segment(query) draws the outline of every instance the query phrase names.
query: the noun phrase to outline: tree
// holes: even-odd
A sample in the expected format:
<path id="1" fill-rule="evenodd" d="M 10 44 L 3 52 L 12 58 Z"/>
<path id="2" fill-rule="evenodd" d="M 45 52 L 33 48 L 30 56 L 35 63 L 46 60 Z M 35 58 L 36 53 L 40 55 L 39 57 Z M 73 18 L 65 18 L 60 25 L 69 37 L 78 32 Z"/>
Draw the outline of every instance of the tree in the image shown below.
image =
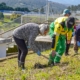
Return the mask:
<path id="1" fill-rule="evenodd" d="M 43 6 L 40 10 L 41 13 L 44 13 L 44 9 Z"/>
<path id="2" fill-rule="evenodd" d="M 35 12 L 38 12 L 38 9 L 34 9 L 31 11 Z"/>

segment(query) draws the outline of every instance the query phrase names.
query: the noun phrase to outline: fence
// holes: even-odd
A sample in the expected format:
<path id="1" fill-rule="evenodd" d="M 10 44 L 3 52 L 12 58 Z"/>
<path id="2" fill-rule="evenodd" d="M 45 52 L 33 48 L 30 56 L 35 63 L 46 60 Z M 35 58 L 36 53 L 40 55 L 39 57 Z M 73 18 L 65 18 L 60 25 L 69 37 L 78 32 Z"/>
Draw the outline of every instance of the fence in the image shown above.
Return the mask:
<path id="1" fill-rule="evenodd" d="M 1 34 L 0 32 L 0 37 L 7 38 L 12 38 L 12 31 L 16 28 L 23 24 L 31 22 L 40 23 L 44 23 L 48 22 L 50 24 L 53 20 L 54 22 L 55 18 L 59 17 L 61 15 L 56 15 L 52 16 L 54 15 L 50 16 L 49 15 L 49 19 L 50 20 L 46 21 L 46 16 L 44 15 L 38 15 L 26 14 L 28 15 L 23 15 L 20 17 L 12 21 L 1 26 L 0 25 L 0 30 L 3 29 L 4 31 L 3 30 Z M 10 46 L 13 45 L 15 44 L 13 43 L 9 43 L 8 46 L 8 48 L 10 44 Z M 77 21 L 76 24 L 79 24 L 80 22 L 80 21 Z"/>

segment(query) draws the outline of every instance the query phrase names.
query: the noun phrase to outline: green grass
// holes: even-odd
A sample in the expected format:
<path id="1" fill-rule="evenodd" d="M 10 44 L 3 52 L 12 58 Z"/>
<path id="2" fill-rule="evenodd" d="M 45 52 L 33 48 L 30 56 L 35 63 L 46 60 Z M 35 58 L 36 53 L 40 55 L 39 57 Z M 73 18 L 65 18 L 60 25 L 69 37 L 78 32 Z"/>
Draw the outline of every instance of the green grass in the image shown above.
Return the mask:
<path id="1" fill-rule="evenodd" d="M 27 55 L 25 64 L 26 68 L 26 70 L 27 71 L 23 72 L 19 69 L 18 69 L 17 65 L 18 67 L 17 62 L 17 58 L 9 59 L 5 60 L 7 61 L 0 62 L 0 80 L 80 80 L 80 54 L 74 56 L 73 57 L 74 53 L 72 49 L 70 49 L 70 56 L 64 56 L 63 54 L 61 61 L 62 62 L 58 65 L 51 67 L 45 67 L 41 69 L 38 68 L 34 69 L 35 62 L 36 63 L 45 64 L 47 65 L 48 61 L 48 60 L 41 56 L 40 57 L 36 55 L 36 53 L 28 55 Z M 46 52 L 41 53 L 44 54 L 44 55 L 49 57 L 49 55 L 50 51 L 46 51 Z"/>

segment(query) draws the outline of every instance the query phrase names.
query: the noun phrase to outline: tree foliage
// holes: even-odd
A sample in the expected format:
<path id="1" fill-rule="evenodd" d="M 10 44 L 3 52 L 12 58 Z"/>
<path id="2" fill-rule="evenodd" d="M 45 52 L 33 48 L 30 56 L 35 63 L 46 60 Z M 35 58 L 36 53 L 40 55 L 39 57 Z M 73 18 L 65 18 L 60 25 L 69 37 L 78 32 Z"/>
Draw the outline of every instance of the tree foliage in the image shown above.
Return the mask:
<path id="1" fill-rule="evenodd" d="M 67 8 L 73 11 L 75 11 L 80 10 L 80 4 L 78 5 L 72 5 Z"/>
<path id="2" fill-rule="evenodd" d="M 42 13 L 44 13 L 44 8 L 42 7 L 40 11 Z"/>
<path id="3" fill-rule="evenodd" d="M 15 11 L 13 10 L 20 11 L 25 11 L 29 12 L 31 11 L 27 8 L 22 8 L 18 7 L 14 8 L 7 6 L 6 3 L 2 2 L 0 5 L 0 10 L 10 10 Z"/>
<path id="4" fill-rule="evenodd" d="M 21 16 L 20 14 L 13 13 L 10 17 L 11 20 L 13 20 Z"/>

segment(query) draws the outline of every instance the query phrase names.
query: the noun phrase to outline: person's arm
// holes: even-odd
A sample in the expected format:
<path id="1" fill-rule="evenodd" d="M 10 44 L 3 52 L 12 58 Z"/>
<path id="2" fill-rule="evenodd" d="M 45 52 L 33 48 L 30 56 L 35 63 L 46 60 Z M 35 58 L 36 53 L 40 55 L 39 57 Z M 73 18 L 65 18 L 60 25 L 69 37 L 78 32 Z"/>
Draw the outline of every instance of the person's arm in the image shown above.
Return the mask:
<path id="1" fill-rule="evenodd" d="M 49 34 L 52 38 L 53 35 L 54 27 L 54 22 L 52 22 L 49 27 Z"/>
<path id="2" fill-rule="evenodd" d="M 74 36 L 74 27 L 76 26 L 73 26 L 72 29 L 68 30 L 67 37 L 67 42 L 69 42 L 70 44 L 73 34 Z"/>
<path id="3" fill-rule="evenodd" d="M 62 26 L 60 24 L 56 24 L 54 30 L 54 32 L 52 40 L 52 50 L 55 51 L 57 46 L 57 41 L 58 43 L 59 36 L 61 32 Z"/>
<path id="4" fill-rule="evenodd" d="M 68 31 L 67 36 L 67 44 L 70 44 L 71 42 L 72 37 L 75 35 L 75 29 L 74 31 L 75 27 L 74 25 L 72 29 Z"/>
<path id="5" fill-rule="evenodd" d="M 38 53 L 36 52 L 39 52 L 39 49 L 35 41 L 36 38 L 39 32 L 37 31 L 39 30 L 34 30 L 29 36 L 28 42 L 28 46 L 30 46 L 30 50 L 31 48 L 34 52 Z"/>
<path id="6" fill-rule="evenodd" d="M 67 43 L 70 44 L 72 36 L 72 30 L 69 30 L 67 34 Z"/>

